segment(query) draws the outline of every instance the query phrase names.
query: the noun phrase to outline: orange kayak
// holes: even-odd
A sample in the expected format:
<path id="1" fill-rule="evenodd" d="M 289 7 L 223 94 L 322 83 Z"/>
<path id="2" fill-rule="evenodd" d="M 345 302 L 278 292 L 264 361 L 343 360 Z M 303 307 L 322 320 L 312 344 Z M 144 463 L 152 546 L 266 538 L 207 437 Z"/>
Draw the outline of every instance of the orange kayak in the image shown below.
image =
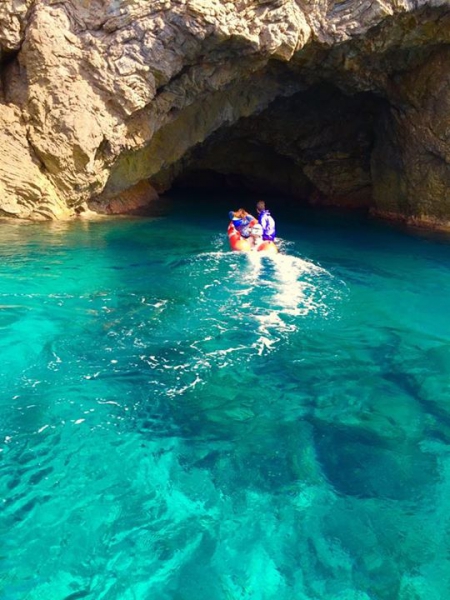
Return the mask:
<path id="1" fill-rule="evenodd" d="M 256 246 L 252 246 L 251 240 L 242 237 L 239 231 L 235 227 L 231 220 L 227 229 L 231 249 L 235 251 L 241 251 L 245 252 L 252 251 L 265 252 L 273 254 L 278 252 L 278 249 L 274 242 L 264 240 Z M 251 227 L 258 222 L 255 220 L 250 223 Z"/>

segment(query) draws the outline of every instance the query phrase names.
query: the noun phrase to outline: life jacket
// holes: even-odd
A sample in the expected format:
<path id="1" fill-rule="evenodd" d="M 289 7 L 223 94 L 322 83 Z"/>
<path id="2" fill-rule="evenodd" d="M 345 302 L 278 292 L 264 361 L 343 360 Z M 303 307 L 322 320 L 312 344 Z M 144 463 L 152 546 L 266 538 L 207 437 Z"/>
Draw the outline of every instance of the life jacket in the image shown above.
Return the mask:
<path id="1" fill-rule="evenodd" d="M 261 225 L 263 229 L 263 237 L 262 235 L 263 240 L 274 241 L 276 235 L 275 222 L 273 218 L 270 214 L 270 210 L 263 210 L 259 215 L 258 221 Z"/>
<path id="2" fill-rule="evenodd" d="M 244 238 L 249 238 L 251 231 L 251 226 L 255 221 L 254 217 L 248 215 L 242 219 L 238 218 L 232 218 L 232 222 L 234 226 L 240 233 Z"/>

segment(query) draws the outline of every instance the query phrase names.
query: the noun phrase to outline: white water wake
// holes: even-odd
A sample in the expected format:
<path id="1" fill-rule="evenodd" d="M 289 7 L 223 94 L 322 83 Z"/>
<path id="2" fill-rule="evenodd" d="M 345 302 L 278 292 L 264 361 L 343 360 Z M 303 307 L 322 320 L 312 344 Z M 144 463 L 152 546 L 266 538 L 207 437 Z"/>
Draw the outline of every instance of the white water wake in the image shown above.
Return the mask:
<path id="1" fill-rule="evenodd" d="M 241 273 L 241 280 L 246 286 L 241 292 L 247 296 L 247 302 L 240 306 L 248 316 L 257 322 L 258 340 L 251 345 L 259 355 L 272 351 L 277 346 L 278 342 L 298 330 L 302 325 L 304 318 L 308 316 L 329 317 L 336 299 L 337 284 L 331 273 L 312 262 L 293 255 L 281 254 L 269 256 L 255 252 L 247 254 L 247 261 Z"/>
<path id="2" fill-rule="evenodd" d="M 171 271 L 177 271 L 176 277 L 190 293 L 185 296 L 189 299 L 180 303 L 172 301 L 167 305 L 167 315 L 164 321 L 164 331 L 160 331 L 156 321 L 154 338 L 172 340 L 169 360 L 160 366 L 166 377 L 169 370 L 174 375 L 166 394 L 170 396 L 201 386 L 216 369 L 245 364 L 255 356 L 267 355 L 275 351 L 297 332 L 308 326 L 311 319 L 328 318 L 336 306 L 336 299 L 340 296 L 341 284 L 331 273 L 312 262 L 291 254 L 266 255 L 256 252 L 252 253 L 226 252 L 213 250 L 171 264 Z"/>

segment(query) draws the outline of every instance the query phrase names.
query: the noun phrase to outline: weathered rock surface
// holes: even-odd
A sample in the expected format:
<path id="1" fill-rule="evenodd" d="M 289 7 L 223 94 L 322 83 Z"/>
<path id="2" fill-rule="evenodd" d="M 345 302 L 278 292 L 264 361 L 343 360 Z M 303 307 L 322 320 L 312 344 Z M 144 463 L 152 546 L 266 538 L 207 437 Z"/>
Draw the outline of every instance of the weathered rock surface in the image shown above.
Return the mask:
<path id="1" fill-rule="evenodd" d="M 26 20 L 26 16 L 29 8 L 32 4 L 34 0 L 3 0 L 0 4 L 0 61 L 9 53 L 19 51 L 23 38 L 23 30 Z"/>
<path id="2" fill-rule="evenodd" d="M 446 46 L 450 40 L 450 17 L 446 2 L 433 0 L 236 0 L 225 2 L 214 0 L 9 0 L 0 3 L 0 190 L 0 215 L 24 218 L 66 218 L 83 211 L 86 205 L 99 212 L 115 213 L 139 210 L 176 181 L 188 181 L 191 173 L 212 173 L 240 185 L 285 192 L 301 201 L 364 206 L 386 216 L 442 226 L 450 223 L 450 201 L 445 194 L 450 177 L 449 115 L 450 91 L 450 59 Z"/>
<path id="3" fill-rule="evenodd" d="M 33 154 L 25 134 L 25 130 L 21 121 L 19 110 L 12 106 L 0 105 L 0 117 L 2 124 L 0 135 L 1 158 L 0 165 L 0 215 L 35 219 L 58 218 L 66 218 L 70 213 L 67 207 L 50 181 L 42 172 L 39 162 Z"/>

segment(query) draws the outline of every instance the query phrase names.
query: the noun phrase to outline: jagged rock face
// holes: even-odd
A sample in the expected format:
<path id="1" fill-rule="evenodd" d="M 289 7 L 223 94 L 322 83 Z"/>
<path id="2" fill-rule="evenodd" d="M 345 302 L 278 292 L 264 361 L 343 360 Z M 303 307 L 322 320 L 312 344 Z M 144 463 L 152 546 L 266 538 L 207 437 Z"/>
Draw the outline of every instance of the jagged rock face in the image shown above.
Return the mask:
<path id="1" fill-rule="evenodd" d="M 0 6 L 0 119 L 2 123 L 0 151 L 0 214 L 24 218 L 64 218 L 82 212 L 87 206 L 99 212 L 124 212 L 141 208 L 154 200 L 157 191 L 168 190 L 175 180 L 188 182 L 191 173 L 202 171 L 257 189 L 280 190 L 302 201 L 367 206 L 382 214 L 430 223 L 450 224 L 450 204 L 445 195 L 449 177 L 448 105 L 450 101 L 448 44 L 450 31 L 445 2 L 418 0 L 367 1 L 271 0 L 126 0 L 9 0 Z"/>
<path id="2" fill-rule="evenodd" d="M 446 48 L 434 53 L 425 64 L 409 73 L 401 73 L 397 76 L 396 85 L 391 91 L 392 107 L 380 124 L 378 140 L 372 156 L 374 180 L 374 199 L 380 214 L 395 218 L 403 217 L 414 223 L 436 225 L 450 223 L 450 93 L 450 51 Z"/>
<path id="3" fill-rule="evenodd" d="M 9 53 L 18 51 L 21 45 L 23 38 L 23 25 L 26 20 L 26 15 L 33 0 L 3 0 L 0 6 L 0 61 Z"/>

